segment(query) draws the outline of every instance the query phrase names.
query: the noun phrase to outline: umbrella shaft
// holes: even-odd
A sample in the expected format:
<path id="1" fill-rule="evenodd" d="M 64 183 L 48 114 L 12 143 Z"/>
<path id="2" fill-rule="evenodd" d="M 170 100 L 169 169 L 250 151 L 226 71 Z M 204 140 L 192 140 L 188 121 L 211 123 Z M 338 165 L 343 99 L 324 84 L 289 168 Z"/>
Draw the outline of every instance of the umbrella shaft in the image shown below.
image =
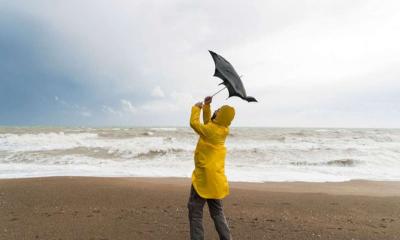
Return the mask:
<path id="1" fill-rule="evenodd" d="M 226 89 L 226 85 L 225 87 L 221 89 L 212 95 L 211 97 L 213 97 L 220 92 L 225 89 Z"/>

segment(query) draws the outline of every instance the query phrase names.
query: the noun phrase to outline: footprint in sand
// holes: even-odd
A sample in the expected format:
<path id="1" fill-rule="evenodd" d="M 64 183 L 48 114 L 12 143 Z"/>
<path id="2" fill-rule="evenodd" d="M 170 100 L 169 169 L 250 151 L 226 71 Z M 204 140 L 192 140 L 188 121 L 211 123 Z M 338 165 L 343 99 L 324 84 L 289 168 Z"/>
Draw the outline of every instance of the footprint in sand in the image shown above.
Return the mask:
<path id="1" fill-rule="evenodd" d="M 395 220 L 391 218 L 382 218 L 381 221 L 386 222 L 394 222 Z"/>

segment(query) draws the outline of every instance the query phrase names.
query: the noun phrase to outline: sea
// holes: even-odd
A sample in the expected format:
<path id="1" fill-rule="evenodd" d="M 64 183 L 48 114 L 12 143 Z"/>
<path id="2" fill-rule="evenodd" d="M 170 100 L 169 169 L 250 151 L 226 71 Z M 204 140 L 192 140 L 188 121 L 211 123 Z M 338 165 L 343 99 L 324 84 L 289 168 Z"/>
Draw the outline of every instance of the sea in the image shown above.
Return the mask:
<path id="1" fill-rule="evenodd" d="M 54 176 L 91 176 L 114 177 L 190 177 L 194 168 L 193 154 L 198 137 L 190 128 L 151 127 L 115 127 L 99 128 L 77 127 L 0 127 L 0 178 L 20 178 Z M 318 128 L 246 128 L 232 128 L 226 142 L 227 151 L 226 166 L 226 174 L 229 181 L 257 182 L 276 181 L 337 182 L 352 180 L 375 180 L 396 181 L 400 180 L 400 129 L 340 129 Z"/>

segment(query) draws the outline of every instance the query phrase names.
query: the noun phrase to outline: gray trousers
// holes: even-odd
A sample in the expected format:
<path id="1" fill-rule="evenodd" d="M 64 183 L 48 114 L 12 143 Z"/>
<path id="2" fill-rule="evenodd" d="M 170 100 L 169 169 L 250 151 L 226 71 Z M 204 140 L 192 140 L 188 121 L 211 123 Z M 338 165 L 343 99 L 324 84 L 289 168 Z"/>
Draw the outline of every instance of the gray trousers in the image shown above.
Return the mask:
<path id="1" fill-rule="evenodd" d="M 203 215 L 203 208 L 206 202 L 207 202 L 209 209 L 210 214 L 214 222 L 215 227 L 221 240 L 230 240 L 232 239 L 228 225 L 226 219 L 224 215 L 223 210 L 222 200 L 218 199 L 205 199 L 198 195 L 193 186 L 191 186 L 190 195 L 188 205 L 189 214 L 188 214 L 190 226 L 190 234 L 191 240 L 203 240 L 204 238 L 203 221 L 202 223 Z"/>

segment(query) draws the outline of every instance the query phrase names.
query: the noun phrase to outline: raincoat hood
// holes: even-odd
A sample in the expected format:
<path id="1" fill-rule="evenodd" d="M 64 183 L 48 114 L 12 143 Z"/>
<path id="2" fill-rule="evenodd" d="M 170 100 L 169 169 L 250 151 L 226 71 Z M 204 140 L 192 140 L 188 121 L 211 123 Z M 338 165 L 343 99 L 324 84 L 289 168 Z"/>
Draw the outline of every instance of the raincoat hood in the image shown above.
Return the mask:
<path id="1" fill-rule="evenodd" d="M 235 114 L 235 109 L 232 107 L 228 105 L 224 105 L 218 110 L 216 118 L 212 121 L 217 124 L 225 127 L 229 127 L 231 123 L 234 118 Z"/>

